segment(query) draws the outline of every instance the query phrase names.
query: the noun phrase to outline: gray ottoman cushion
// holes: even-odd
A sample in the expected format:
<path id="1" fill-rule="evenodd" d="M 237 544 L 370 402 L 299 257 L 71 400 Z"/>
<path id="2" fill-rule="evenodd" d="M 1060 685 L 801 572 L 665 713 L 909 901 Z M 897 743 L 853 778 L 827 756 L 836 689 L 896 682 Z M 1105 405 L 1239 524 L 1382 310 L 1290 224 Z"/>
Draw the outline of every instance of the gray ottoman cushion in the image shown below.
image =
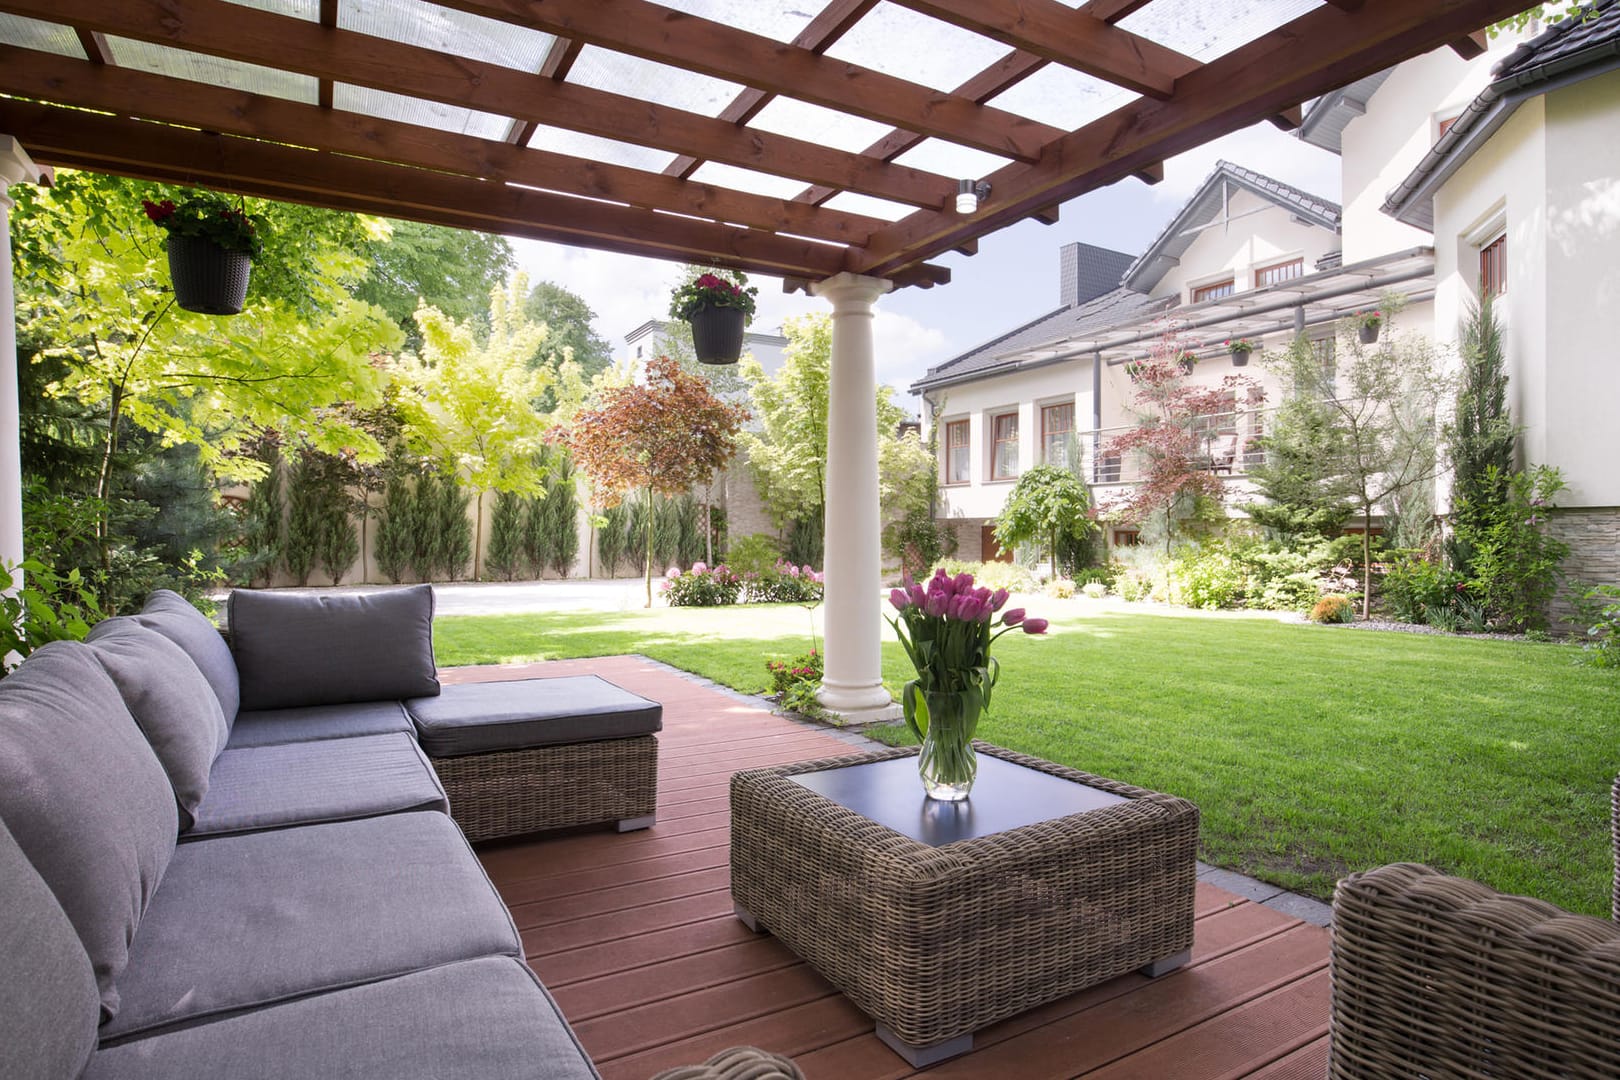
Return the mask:
<path id="1" fill-rule="evenodd" d="M 119 984 L 123 1004 L 119 1014 L 102 1028 L 102 1042 L 170 1025 L 390 977 L 441 964 L 490 955 L 521 956 L 519 940 L 508 913 L 457 826 L 442 813 L 410 813 L 215 838 L 180 845 L 160 890 L 131 945 L 130 963 Z"/>
<path id="2" fill-rule="evenodd" d="M 86 640 L 117 686 L 124 701 L 168 775 L 179 808 L 181 830 L 189 828 L 207 788 L 210 768 L 227 741 L 228 732 L 219 702 L 201 672 L 183 650 L 168 638 L 126 617 L 106 620 L 94 627 Z"/>
<path id="3" fill-rule="evenodd" d="M 19 1078 L 79 1076 L 95 1047 L 100 1012 L 98 991 L 91 963 L 70 921 L 52 893 L 0 821 L 0 953 L 0 1075 Z"/>
<path id="4" fill-rule="evenodd" d="M 410 700 L 405 704 L 418 728 L 423 748 L 436 759 L 511 749 L 629 737 L 660 731 L 662 706 L 593 675 L 497 682 L 448 685 L 437 697 Z"/>
<path id="5" fill-rule="evenodd" d="M 149 597 L 141 613 L 132 617 L 139 623 L 162 634 L 181 647 L 193 661 L 212 687 L 220 706 L 227 728 L 233 722 L 239 707 L 239 687 L 237 671 L 229 646 L 212 622 L 183 597 L 169 590 L 155 590 Z"/>
<path id="6" fill-rule="evenodd" d="M 111 1016 L 119 1007 L 118 979 L 128 960 L 128 946 L 173 855 L 178 824 L 174 793 L 160 763 L 124 705 L 117 688 L 88 645 L 74 640 L 45 644 L 0 683 L 0 815 L 19 846 L 57 898 L 77 932 L 94 967 L 104 1012 Z"/>
<path id="7" fill-rule="evenodd" d="M 231 643 L 241 681 L 242 709 L 273 709 L 430 696 L 439 692 L 432 646 L 433 591 L 428 584 L 357 594 L 274 593 L 234 590 L 227 606 Z"/>
<path id="8" fill-rule="evenodd" d="M 195 827 L 183 839 L 304 824 L 356 819 L 397 812 L 426 809 L 448 814 L 448 803 L 438 778 L 410 734 L 392 734 L 227 750 L 215 762 L 207 796 L 198 810 Z"/>
<path id="9" fill-rule="evenodd" d="M 326 993 L 113 1046 L 96 1054 L 85 1080 L 171 1080 L 176 1077 L 282 1080 L 291 1077 L 343 1078 L 347 1080 L 441 1080 L 452 1077 L 482 1077 L 509 1080 L 589 1080 L 599 1076 L 550 997 L 518 959 L 485 957 L 415 972 L 390 979 Z"/>
<path id="10" fill-rule="evenodd" d="M 415 729 L 401 702 L 382 701 L 283 709 L 242 711 L 233 726 L 227 748 L 231 749 L 392 733 L 414 734 Z"/>

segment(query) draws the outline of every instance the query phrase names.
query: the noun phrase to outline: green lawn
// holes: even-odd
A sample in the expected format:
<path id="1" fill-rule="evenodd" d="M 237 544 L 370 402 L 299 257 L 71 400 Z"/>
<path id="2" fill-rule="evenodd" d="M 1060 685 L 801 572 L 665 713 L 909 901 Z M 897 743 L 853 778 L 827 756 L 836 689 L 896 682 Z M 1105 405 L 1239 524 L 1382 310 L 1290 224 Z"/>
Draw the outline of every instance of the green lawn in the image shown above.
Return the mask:
<path id="1" fill-rule="evenodd" d="M 1041 615 L 1064 606 L 1046 639 L 1010 634 L 996 645 L 1004 674 L 979 737 L 1072 766 L 1189 798 L 1202 808 L 1201 854 L 1209 861 L 1324 898 L 1346 871 L 1402 860 L 1417 861 L 1593 914 L 1607 913 L 1610 884 L 1609 783 L 1620 767 L 1620 678 L 1575 664 L 1572 647 L 1348 630 L 1243 618 L 1148 614 L 1044 602 Z M 436 625 L 438 659 L 445 665 L 640 653 L 751 693 L 766 686 L 763 661 L 809 648 L 809 617 L 795 606 L 620 613 L 441 618 Z M 892 691 L 910 677 L 905 658 L 886 629 L 883 674 Z"/>

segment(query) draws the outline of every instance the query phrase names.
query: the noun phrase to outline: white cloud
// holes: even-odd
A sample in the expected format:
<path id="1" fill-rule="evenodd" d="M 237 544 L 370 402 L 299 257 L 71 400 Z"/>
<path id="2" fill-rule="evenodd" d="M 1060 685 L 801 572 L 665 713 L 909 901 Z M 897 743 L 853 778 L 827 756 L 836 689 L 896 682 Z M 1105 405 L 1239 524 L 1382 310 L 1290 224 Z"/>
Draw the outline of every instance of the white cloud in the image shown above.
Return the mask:
<path id="1" fill-rule="evenodd" d="M 938 363 L 952 354 L 945 333 L 908 316 L 883 310 L 880 301 L 877 308 L 873 326 L 876 380 L 895 387 L 898 400 L 906 394 L 906 387 L 922 375 L 928 366 Z"/>
<path id="2" fill-rule="evenodd" d="M 1267 122 L 1235 132 L 1165 161 L 1165 179 L 1151 189 L 1156 202 L 1173 204 L 1177 209 L 1196 191 L 1221 158 L 1331 200 L 1339 201 L 1341 186 L 1339 157 L 1279 130 Z"/>

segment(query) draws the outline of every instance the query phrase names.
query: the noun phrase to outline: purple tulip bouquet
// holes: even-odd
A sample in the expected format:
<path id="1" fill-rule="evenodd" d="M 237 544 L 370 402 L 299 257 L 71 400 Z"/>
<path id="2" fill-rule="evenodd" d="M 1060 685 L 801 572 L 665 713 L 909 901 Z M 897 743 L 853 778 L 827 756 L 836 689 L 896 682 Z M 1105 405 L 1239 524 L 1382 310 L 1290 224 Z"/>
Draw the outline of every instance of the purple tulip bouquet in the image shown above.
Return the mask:
<path id="1" fill-rule="evenodd" d="M 950 575 L 941 569 L 924 585 L 906 579 L 905 587 L 891 590 L 890 599 L 899 617 L 889 619 L 918 676 L 903 688 L 901 701 L 906 723 L 923 745 L 918 764 L 924 787 L 930 798 L 952 801 L 967 798 L 977 771 L 972 739 L 980 717 L 989 710 L 991 692 L 999 676 L 999 664 L 990 654 L 994 640 L 1015 628 L 1032 635 L 1046 632 L 1048 620 L 1026 617 L 1023 609 L 1009 609 L 997 620 L 996 615 L 1007 602 L 1008 591 L 977 586 L 971 573 Z"/>

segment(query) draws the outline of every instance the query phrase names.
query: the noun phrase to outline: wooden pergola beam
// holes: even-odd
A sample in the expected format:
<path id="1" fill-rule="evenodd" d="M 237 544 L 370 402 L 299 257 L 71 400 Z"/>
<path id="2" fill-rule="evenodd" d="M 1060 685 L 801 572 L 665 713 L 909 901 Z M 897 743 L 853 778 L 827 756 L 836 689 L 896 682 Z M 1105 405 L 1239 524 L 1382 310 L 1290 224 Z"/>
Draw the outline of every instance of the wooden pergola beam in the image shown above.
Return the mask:
<path id="1" fill-rule="evenodd" d="M 1121 29 L 1089 13 L 1074 10 L 1052 0 L 892 0 L 898 4 L 1145 95 L 1165 100 L 1174 92 L 1176 80 L 1200 66 L 1193 59 L 1143 37 Z"/>
<path id="2" fill-rule="evenodd" d="M 860 245 L 885 221 L 653 174 L 640 170 L 514 146 L 504 142 L 456 134 L 222 88 L 202 87 L 186 81 L 112 66 L 101 67 L 45 53 L 0 45 L 0 92 L 33 98 L 53 97 L 64 105 L 111 112 L 138 102 L 133 114 L 145 119 L 194 126 L 245 137 L 286 142 L 285 132 L 296 132 L 299 146 L 492 181 L 516 183 L 594 199 L 604 199 L 649 209 L 658 208 L 773 231 L 784 231 L 833 243 Z"/>
<path id="3" fill-rule="evenodd" d="M 0 98 L 0 124 L 26 144 L 37 161 L 172 183 L 207 186 L 251 195 L 511 235 L 518 235 L 660 258 L 700 259 L 757 273 L 823 278 L 846 269 L 846 249 L 764 232 L 373 161 L 346 158 L 254 140 L 154 124 L 133 126 L 112 116 Z M 930 267 L 909 276 L 912 281 L 949 279 L 944 268 Z"/>
<path id="4" fill-rule="evenodd" d="M 1172 100 L 1139 99 L 1049 145 L 1041 163 L 1033 166 L 1009 165 L 988 178 L 994 187 L 988 204 L 969 217 L 934 211 L 917 212 L 877 233 L 857 262 L 858 272 L 880 276 L 899 270 L 922 253 L 953 249 L 963 239 L 1007 226 L 1054 202 L 1062 202 L 1135 173 L 1144 167 L 1280 112 L 1295 103 L 1380 70 L 1514 13 L 1520 0 L 1434 0 L 1418 7 L 1401 0 L 1371 0 L 1353 15 L 1330 5 L 1318 8 L 1183 77 Z"/>
<path id="5" fill-rule="evenodd" d="M 1057 131 L 1039 122 L 789 44 L 642 0 L 546 0 L 542 3 L 513 4 L 505 0 L 438 0 L 442 6 L 571 38 L 777 94 L 787 94 L 812 103 L 1032 163 Z"/>
<path id="6" fill-rule="evenodd" d="M 214 0 L 0 0 L 1 10 L 241 61 L 570 129 L 604 137 L 851 190 L 920 207 L 944 207 L 954 194 L 953 179 L 836 151 L 809 142 L 728 124 L 724 121 L 470 59 Z"/>

